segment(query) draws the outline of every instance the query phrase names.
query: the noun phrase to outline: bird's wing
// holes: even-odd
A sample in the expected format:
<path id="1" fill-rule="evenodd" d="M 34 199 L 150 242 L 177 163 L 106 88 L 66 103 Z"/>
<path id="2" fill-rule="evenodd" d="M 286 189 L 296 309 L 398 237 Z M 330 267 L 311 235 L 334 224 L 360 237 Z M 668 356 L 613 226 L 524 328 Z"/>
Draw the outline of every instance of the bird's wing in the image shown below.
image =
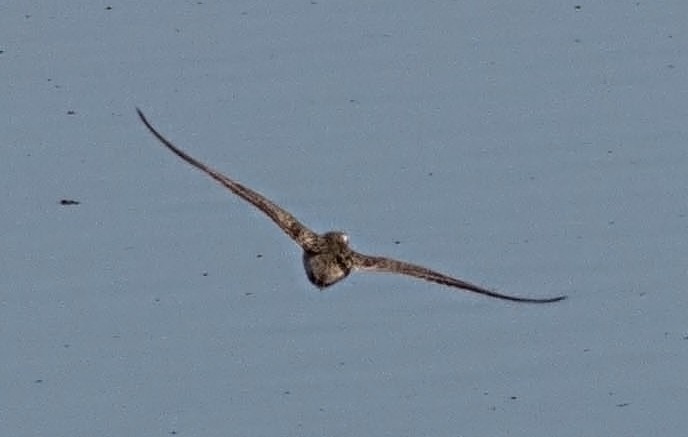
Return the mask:
<path id="1" fill-rule="evenodd" d="M 556 302 L 565 299 L 567 296 L 560 296 L 549 298 L 535 298 L 521 297 L 502 294 L 440 273 L 421 266 L 397 260 L 384 257 L 370 256 L 354 252 L 354 268 L 358 270 L 376 272 L 381 272 L 396 273 L 410 276 L 445 285 L 466 290 L 496 298 L 518 302 L 539 303 L 545 303 Z"/>
<path id="2" fill-rule="evenodd" d="M 150 123 L 140 109 L 136 109 L 141 120 L 151 133 L 166 147 L 183 160 L 205 173 L 230 190 L 262 211 L 272 220 L 291 238 L 305 250 L 313 249 L 320 237 L 301 223 L 291 214 L 257 192 L 233 180 L 192 157 L 181 150 L 159 133 Z"/>

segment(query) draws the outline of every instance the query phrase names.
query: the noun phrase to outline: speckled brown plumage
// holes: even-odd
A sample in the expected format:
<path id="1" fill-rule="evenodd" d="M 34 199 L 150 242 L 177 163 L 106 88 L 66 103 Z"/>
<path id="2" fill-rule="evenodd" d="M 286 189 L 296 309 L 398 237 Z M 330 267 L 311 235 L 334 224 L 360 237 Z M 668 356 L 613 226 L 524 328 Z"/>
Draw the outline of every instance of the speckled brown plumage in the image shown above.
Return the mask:
<path id="1" fill-rule="evenodd" d="M 165 146 L 180 158 L 205 173 L 230 190 L 262 211 L 272 220 L 292 239 L 303 249 L 303 264 L 310 282 L 321 289 L 332 285 L 347 277 L 353 270 L 402 274 L 496 298 L 518 302 L 547 303 L 563 300 L 567 296 L 558 296 L 550 298 L 533 298 L 513 296 L 499 293 L 443 274 L 421 266 L 384 257 L 372 256 L 359 253 L 350 248 L 347 235 L 341 232 L 330 232 L 318 234 L 303 225 L 291 214 L 257 192 L 252 190 L 211 168 L 182 151 L 159 133 L 150 123 L 142 112 L 137 108 L 138 115 L 150 132 Z"/>

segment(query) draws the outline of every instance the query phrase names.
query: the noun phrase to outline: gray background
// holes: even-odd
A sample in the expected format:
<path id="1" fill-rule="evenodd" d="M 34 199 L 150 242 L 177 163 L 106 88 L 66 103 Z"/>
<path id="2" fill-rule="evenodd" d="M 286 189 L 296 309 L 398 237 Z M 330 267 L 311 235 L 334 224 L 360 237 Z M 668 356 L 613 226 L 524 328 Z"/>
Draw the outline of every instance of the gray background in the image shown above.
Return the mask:
<path id="1" fill-rule="evenodd" d="M 6 0 L 0 8 L 0 185 L 0 436 L 599 436 L 684 435 L 688 425 L 688 236 L 688 69 L 685 1 L 612 1 L 604 2 L 384 1 L 366 2 L 300 1 L 30 2 Z M 284 205 L 316 230 L 346 229 L 356 250 L 413 260 L 507 293 L 536 296 L 571 295 L 566 302 L 543 306 L 506 303 L 395 275 L 356 275 L 321 294 L 309 284 L 302 270 L 299 249 L 262 215 L 162 149 L 136 118 L 136 105 L 178 146 Z M 78 199 L 80 206 L 60 206 L 60 199 Z"/>

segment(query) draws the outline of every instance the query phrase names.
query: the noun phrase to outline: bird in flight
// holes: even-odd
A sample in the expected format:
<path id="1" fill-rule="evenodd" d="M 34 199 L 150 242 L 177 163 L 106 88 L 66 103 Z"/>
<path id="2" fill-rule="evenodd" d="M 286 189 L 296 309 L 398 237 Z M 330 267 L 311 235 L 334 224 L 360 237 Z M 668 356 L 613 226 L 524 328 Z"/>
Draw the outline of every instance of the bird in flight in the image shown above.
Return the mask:
<path id="1" fill-rule="evenodd" d="M 224 175 L 192 157 L 174 145 L 152 126 L 141 110 L 137 108 L 138 116 L 150 132 L 166 147 L 183 160 L 211 177 L 225 187 L 263 212 L 303 249 L 303 262 L 306 273 L 311 283 L 321 289 L 328 287 L 347 277 L 353 271 L 384 272 L 406 275 L 504 300 L 531 303 L 549 303 L 564 300 L 566 296 L 543 298 L 521 297 L 499 293 L 418 265 L 385 257 L 366 255 L 355 251 L 349 246 L 348 237 L 345 233 L 334 231 L 318 234 L 301 223 L 291 214 L 259 193 Z"/>

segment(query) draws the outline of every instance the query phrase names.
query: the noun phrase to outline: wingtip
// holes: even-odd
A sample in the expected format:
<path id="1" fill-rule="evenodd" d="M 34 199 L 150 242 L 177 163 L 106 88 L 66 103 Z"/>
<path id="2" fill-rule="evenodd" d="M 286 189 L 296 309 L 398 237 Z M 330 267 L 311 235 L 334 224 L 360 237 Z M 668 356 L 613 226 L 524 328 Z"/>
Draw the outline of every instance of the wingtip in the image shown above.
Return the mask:
<path id="1" fill-rule="evenodd" d="M 566 295 L 559 296 L 548 298 L 519 298 L 513 299 L 519 302 L 534 303 L 539 304 L 554 303 L 562 301 L 568 298 L 567 294 Z"/>
<path id="2" fill-rule="evenodd" d="M 135 107 L 137 113 L 140 119 L 147 128 L 154 133 L 154 135 L 164 142 L 160 137 L 159 133 L 155 130 L 142 111 L 139 107 Z"/>
<path id="3" fill-rule="evenodd" d="M 548 302 L 559 302 L 568 299 L 568 297 L 567 295 L 563 295 L 550 299 L 552 300 L 548 300 Z"/>

